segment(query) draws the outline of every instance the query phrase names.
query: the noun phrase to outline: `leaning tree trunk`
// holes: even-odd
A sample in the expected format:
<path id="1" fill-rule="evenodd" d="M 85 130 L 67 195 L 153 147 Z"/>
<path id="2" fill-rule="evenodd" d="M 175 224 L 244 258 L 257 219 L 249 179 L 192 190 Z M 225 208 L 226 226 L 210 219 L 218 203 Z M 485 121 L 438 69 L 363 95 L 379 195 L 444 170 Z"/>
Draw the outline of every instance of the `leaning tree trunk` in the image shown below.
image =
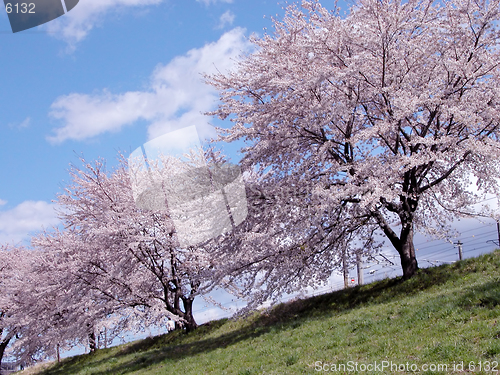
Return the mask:
<path id="1" fill-rule="evenodd" d="M 0 342 L 0 367 L 1 365 L 6 348 L 7 348 L 8 344 L 13 336 L 9 335 L 5 338 L 5 339 Z"/>
<path id="2" fill-rule="evenodd" d="M 388 224 L 380 212 L 374 210 L 373 214 L 378 224 L 399 254 L 403 273 L 403 279 L 408 280 L 415 274 L 418 269 L 418 267 L 413 240 L 414 229 L 413 228 L 413 214 L 402 210 L 398 213 L 401 219 L 401 232 L 399 237 Z"/>

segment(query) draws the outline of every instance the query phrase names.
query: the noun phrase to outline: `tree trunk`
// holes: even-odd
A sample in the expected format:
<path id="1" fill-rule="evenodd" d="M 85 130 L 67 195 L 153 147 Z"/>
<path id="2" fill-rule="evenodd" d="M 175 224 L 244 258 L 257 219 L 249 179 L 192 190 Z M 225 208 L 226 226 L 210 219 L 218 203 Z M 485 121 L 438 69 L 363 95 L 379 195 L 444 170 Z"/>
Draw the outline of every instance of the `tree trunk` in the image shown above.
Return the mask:
<path id="1" fill-rule="evenodd" d="M 415 250 L 413 240 L 413 223 L 404 223 L 402 229 L 400 239 L 400 245 L 397 249 L 400 256 L 403 273 L 403 280 L 407 280 L 411 278 L 415 273 L 418 269 L 418 265 L 415 253 Z"/>
<path id="2" fill-rule="evenodd" d="M 401 265 L 403 272 L 403 279 L 406 280 L 410 279 L 418 269 L 418 267 L 413 240 L 413 217 L 411 212 L 406 211 L 402 211 L 398 213 L 401 219 L 402 230 L 399 237 L 387 223 L 383 216 L 377 210 L 373 214 L 378 223 L 378 224 L 399 254 L 401 261 Z"/>
<path id="3" fill-rule="evenodd" d="M 184 318 L 186 321 L 185 325 L 186 329 L 186 333 L 188 333 L 196 329 L 198 326 L 194 318 L 192 310 L 193 304 L 193 300 L 187 299 L 183 301 L 183 302 L 185 310 L 185 314 Z"/>
<path id="4" fill-rule="evenodd" d="M 198 326 L 194 318 L 191 318 L 186 324 L 186 333 L 188 333 L 196 329 Z"/>
<path id="5" fill-rule="evenodd" d="M 92 333 L 89 333 L 89 348 L 90 352 L 95 352 L 97 349 L 95 333 L 94 332 L 90 332 Z"/>
<path id="6" fill-rule="evenodd" d="M 9 335 L 4 340 L 0 342 L 0 367 L 1 365 L 5 351 L 12 337 L 13 336 Z"/>
<path id="7" fill-rule="evenodd" d="M 96 335 L 95 334 L 94 328 L 92 324 L 88 323 L 87 325 L 88 329 L 88 333 L 89 349 L 91 353 L 96 351 L 97 349 Z"/>

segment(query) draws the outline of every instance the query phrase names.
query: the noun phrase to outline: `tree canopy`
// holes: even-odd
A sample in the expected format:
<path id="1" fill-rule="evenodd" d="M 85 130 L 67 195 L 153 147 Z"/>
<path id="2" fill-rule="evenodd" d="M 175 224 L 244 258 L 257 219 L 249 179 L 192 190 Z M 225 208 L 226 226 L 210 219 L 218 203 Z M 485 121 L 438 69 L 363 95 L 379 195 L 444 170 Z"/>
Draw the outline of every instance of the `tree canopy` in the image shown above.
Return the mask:
<path id="1" fill-rule="evenodd" d="M 207 81 L 220 91 L 221 104 L 212 114 L 235 124 L 222 136 L 227 141 L 246 140 L 242 169 L 257 171 L 261 182 L 277 191 L 291 192 L 288 198 L 314 200 L 316 209 L 299 209 L 293 213 L 308 221 L 311 215 L 326 218 L 325 226 L 337 232 L 358 231 L 357 239 L 366 245 L 366 250 L 377 245 L 377 233 L 382 234 L 400 254 L 404 278 L 410 278 L 418 268 L 413 241 L 414 230 L 435 231 L 456 215 L 472 213 L 466 209 L 480 198 L 478 192 L 498 192 L 500 144 L 499 139 L 499 1 L 361 0 L 356 2 L 347 16 L 342 17 L 339 10 L 328 11 L 317 1 L 302 1 L 302 7 L 291 5 L 282 21 L 274 20 L 275 34 L 252 39 L 257 51 L 239 63 L 234 72 L 207 76 Z M 286 220 L 287 210 L 278 210 L 273 222 L 278 226 Z M 294 247 L 305 246 L 303 235 Z M 344 236 L 334 236 L 327 241 L 336 241 Z M 342 218 L 332 222 L 341 213 Z"/>
<path id="2" fill-rule="evenodd" d="M 442 234 L 457 215 L 475 215 L 473 208 L 487 193 L 499 194 L 500 156 L 500 0 L 404 0 L 358 0 L 344 17 L 337 8 L 330 12 L 315 0 L 303 0 L 301 6 L 290 5 L 283 20 L 274 20 L 275 34 L 252 38 L 256 51 L 242 59 L 231 73 L 206 76 L 207 82 L 220 91 L 220 105 L 211 115 L 232 121 L 232 127 L 221 131 L 222 141 L 245 140 L 241 168 L 227 164 L 220 152 L 192 153 L 189 162 L 166 157 L 154 164 L 140 148 L 137 152 L 142 161 L 133 167 L 122 157 L 116 170 L 108 171 L 103 160 L 70 169 L 71 181 L 57 199 L 62 227 L 34 236 L 31 249 L 1 246 L 0 360 L 7 345 L 14 341 L 14 353 L 27 360 L 53 354 L 54 350 L 85 342 L 95 349 L 98 333 L 106 326 L 111 338 L 122 330 L 139 329 L 171 319 L 188 331 L 198 327 L 193 315 L 193 299 L 220 286 L 248 298 L 250 310 L 269 300 L 325 282 L 342 263 L 378 250 L 387 240 L 400 255 L 404 280 L 412 277 L 418 268 L 413 240 L 415 231 Z"/>

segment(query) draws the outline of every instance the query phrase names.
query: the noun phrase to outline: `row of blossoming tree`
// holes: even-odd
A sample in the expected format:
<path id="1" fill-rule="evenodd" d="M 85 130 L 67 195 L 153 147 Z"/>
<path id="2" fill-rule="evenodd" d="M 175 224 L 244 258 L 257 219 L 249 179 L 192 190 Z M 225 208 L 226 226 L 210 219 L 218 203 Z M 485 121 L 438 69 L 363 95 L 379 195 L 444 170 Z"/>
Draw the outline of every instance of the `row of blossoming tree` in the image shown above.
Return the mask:
<path id="1" fill-rule="evenodd" d="M 472 207 L 487 193 L 498 194 L 500 101 L 499 1 L 359 0 L 343 18 L 338 9 L 329 12 L 316 1 L 303 1 L 301 6 L 291 5 L 282 21 L 275 20 L 276 33 L 253 39 L 256 52 L 242 59 L 231 74 L 205 77 L 220 92 L 220 106 L 211 114 L 235 123 L 220 138 L 226 141 L 245 140 L 241 165 L 245 179 L 247 214 L 240 224 L 231 219 L 232 230 L 192 246 L 180 246 L 178 233 L 168 212 L 142 209 L 134 199 L 129 167 L 124 159 L 114 171 L 106 171 L 103 160 L 71 170 L 72 182 L 58 198 L 62 227 L 36 235 L 30 249 L 4 247 L 0 253 L 2 295 L 0 356 L 11 341 L 16 354 L 26 359 L 52 353 L 57 347 L 86 343 L 96 348 L 96 337 L 105 326 L 110 338 L 126 330 L 164 324 L 166 317 L 189 331 L 196 328 L 192 310 L 194 298 L 221 286 L 247 299 L 249 310 L 268 300 L 277 301 L 281 295 L 324 283 L 345 259 L 379 250 L 385 238 L 400 255 L 403 279 L 411 278 L 418 268 L 413 239 L 415 230 L 440 235 L 448 229 L 446 224 L 458 215 L 476 215 Z M 163 163 L 160 172 L 168 176 L 178 165 Z"/>
<path id="2" fill-rule="evenodd" d="M 196 295 L 206 293 L 214 284 L 208 274 L 212 264 L 203 246 L 184 248 L 179 247 L 172 222 L 166 213 L 139 209 L 134 200 L 126 160 L 122 159 L 120 166 L 109 173 L 103 161 L 85 163 L 82 169 L 74 167 L 70 170 L 72 181 L 57 198 L 61 226 L 41 233 L 32 239 L 31 249 L 4 247 L 0 253 L 5 263 L 3 269 L 4 311 L 3 320 L 5 343 L 15 337 L 15 354 L 26 361 L 52 354 L 58 348 L 64 349 L 79 344 L 89 345 L 91 351 L 96 350 L 98 335 L 106 328 L 107 342 L 125 331 L 142 330 L 150 326 L 164 326 L 167 318 L 189 331 L 197 327 L 193 314 L 193 302 Z"/>

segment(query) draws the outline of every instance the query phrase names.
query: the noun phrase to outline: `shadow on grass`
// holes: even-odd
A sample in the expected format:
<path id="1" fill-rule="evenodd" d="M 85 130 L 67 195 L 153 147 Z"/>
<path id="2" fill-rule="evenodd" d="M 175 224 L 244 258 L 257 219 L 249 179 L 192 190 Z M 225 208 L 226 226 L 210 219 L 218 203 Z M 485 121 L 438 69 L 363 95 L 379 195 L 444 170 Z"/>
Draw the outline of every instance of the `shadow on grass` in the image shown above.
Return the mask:
<path id="1" fill-rule="evenodd" d="M 235 343 L 256 337 L 265 332 L 261 330 L 253 331 L 247 327 L 213 338 L 202 339 L 208 333 L 224 324 L 227 319 L 216 321 L 208 327 L 201 327 L 196 331 L 187 335 L 180 332 L 149 338 L 130 344 L 112 356 L 118 364 L 113 365 L 112 360 L 106 354 L 106 350 L 99 350 L 95 353 L 83 355 L 65 360 L 54 368 L 46 370 L 40 374 L 47 375 L 58 375 L 78 373 L 87 364 L 93 367 L 98 367 L 106 364 L 109 370 L 95 370 L 90 373 L 94 375 L 125 374 L 143 369 L 167 360 L 177 360 L 219 348 L 224 348 Z M 188 338 L 193 339 L 193 335 L 200 337 L 200 339 L 188 344 L 182 344 L 183 339 Z M 120 357 L 132 356 L 130 360 L 122 361 Z"/>
<path id="2" fill-rule="evenodd" d="M 177 332 L 151 338 L 127 345 L 110 358 L 106 353 L 113 349 L 101 350 L 97 352 L 68 359 L 52 369 L 45 370 L 41 375 L 54 375 L 73 374 L 79 372 L 85 364 L 95 367 L 106 365 L 110 370 L 95 370 L 90 373 L 94 375 L 125 374 L 140 370 L 165 361 L 174 361 L 221 348 L 225 348 L 236 343 L 254 338 L 271 331 L 283 330 L 296 327 L 312 319 L 322 319 L 341 314 L 362 306 L 381 304 L 418 293 L 424 290 L 461 279 L 465 274 L 497 269 L 500 264 L 500 251 L 477 258 L 442 266 L 421 270 L 411 279 L 403 282 L 401 278 L 387 279 L 375 282 L 369 285 L 359 286 L 315 297 L 282 304 L 249 319 L 245 325 L 228 333 L 223 333 L 216 337 L 206 338 L 226 323 L 227 319 L 212 322 L 187 335 Z M 477 299 L 477 304 L 495 306 L 500 303 L 500 292 L 497 283 L 495 288 L 486 283 L 470 290 L 471 296 L 481 295 L 484 299 Z M 465 295 L 462 300 L 469 301 L 470 295 Z M 132 356 L 127 360 L 124 356 Z M 458 306 L 462 303 L 457 301 Z"/>

